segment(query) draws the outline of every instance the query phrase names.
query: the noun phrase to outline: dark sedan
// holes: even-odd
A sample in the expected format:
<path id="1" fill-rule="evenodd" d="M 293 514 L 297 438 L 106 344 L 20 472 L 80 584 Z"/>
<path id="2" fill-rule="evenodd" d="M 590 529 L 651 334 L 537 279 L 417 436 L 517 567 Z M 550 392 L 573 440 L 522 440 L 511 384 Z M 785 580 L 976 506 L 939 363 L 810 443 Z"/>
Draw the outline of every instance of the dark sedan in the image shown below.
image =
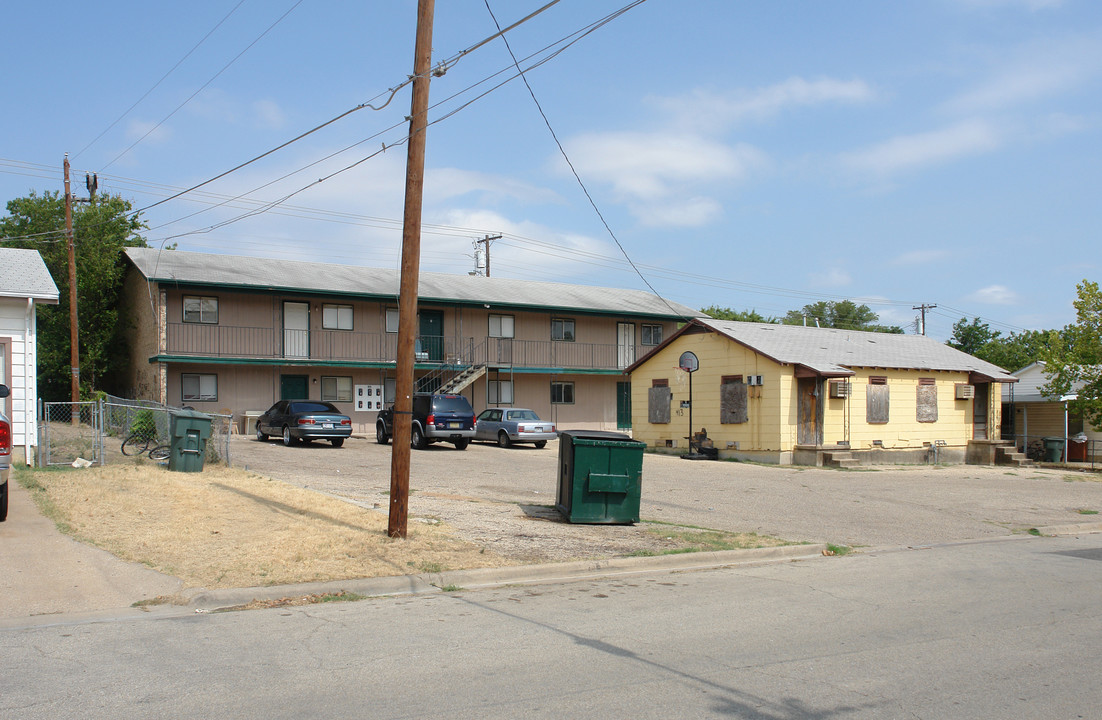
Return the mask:
<path id="1" fill-rule="evenodd" d="M 477 417 L 475 425 L 475 439 L 496 442 L 502 447 L 508 447 L 514 443 L 532 442 L 538 448 L 543 448 L 549 440 L 556 439 L 557 433 L 554 424 L 548 421 L 542 421 L 533 410 L 520 408 L 492 408 L 484 411 Z"/>
<path id="2" fill-rule="evenodd" d="M 285 400 L 276 403 L 257 419 L 256 426 L 256 436 L 258 441 L 266 441 L 269 436 L 281 437 L 285 445 L 289 446 L 300 441 L 329 440 L 334 447 L 341 447 L 345 439 L 351 436 L 351 419 L 329 402 L 301 400 Z"/>

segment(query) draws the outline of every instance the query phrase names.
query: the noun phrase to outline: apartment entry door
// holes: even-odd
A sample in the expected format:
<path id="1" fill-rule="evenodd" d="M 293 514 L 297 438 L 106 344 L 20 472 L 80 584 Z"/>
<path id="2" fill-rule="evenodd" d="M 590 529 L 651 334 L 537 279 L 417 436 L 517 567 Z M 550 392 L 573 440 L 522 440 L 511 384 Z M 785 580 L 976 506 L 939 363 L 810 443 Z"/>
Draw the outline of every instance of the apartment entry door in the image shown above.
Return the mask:
<path id="1" fill-rule="evenodd" d="M 283 311 L 284 357 L 293 358 L 309 358 L 309 303 L 299 302 L 283 302 Z"/>
<path id="2" fill-rule="evenodd" d="M 308 388 L 309 390 L 308 376 L 304 375 L 280 375 L 280 400 L 297 400 L 308 399 Z"/>
<path id="3" fill-rule="evenodd" d="M 444 355 L 444 339 L 443 335 L 444 315 L 442 311 L 430 310 L 420 310 L 419 315 L 419 339 L 418 358 L 430 362 L 437 363 L 442 362 Z"/>
<path id="4" fill-rule="evenodd" d="M 632 323 L 617 323 L 618 367 L 622 369 L 627 367 L 635 361 L 635 325 Z"/>

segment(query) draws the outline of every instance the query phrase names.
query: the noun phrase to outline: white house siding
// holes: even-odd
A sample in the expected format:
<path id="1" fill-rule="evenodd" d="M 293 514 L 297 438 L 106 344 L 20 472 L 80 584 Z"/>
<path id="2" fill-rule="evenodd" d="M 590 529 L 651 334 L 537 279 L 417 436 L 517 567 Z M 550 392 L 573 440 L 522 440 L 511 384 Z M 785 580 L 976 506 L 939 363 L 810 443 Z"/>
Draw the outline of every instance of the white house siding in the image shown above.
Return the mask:
<path id="1" fill-rule="evenodd" d="M 0 303 L 0 344 L 5 345 L 3 363 L 3 381 L 11 388 L 11 395 L 0 403 L 12 423 L 13 457 L 21 463 L 33 457 L 36 444 L 37 411 L 35 399 L 37 395 L 36 382 L 35 336 L 36 328 L 33 304 L 27 300 L 3 299 Z"/>

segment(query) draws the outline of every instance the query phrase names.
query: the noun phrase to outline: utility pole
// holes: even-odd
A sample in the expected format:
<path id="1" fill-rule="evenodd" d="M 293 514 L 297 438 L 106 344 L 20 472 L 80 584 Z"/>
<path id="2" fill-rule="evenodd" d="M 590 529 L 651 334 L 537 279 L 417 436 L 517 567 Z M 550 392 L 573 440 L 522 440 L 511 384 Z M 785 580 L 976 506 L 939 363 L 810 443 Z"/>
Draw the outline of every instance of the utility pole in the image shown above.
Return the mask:
<path id="1" fill-rule="evenodd" d="M 921 311 L 920 335 L 926 336 L 926 311 L 929 309 L 933 309 L 938 306 L 935 304 L 922 304 L 919 306 L 913 306 L 912 309 Z"/>
<path id="2" fill-rule="evenodd" d="M 485 276 L 490 277 L 490 245 L 492 241 L 499 239 L 503 236 L 499 234 L 494 236 L 486 235 L 483 239 L 476 240 L 476 244 L 485 244 Z"/>
<path id="3" fill-rule="evenodd" d="M 399 293 L 399 326 L 396 365 L 396 391 L 392 443 L 391 483 L 388 536 L 406 538 L 407 534 L 411 429 L 419 268 L 421 219 L 434 9 L 434 0 L 418 0 L 413 83 L 408 145 L 400 288 Z"/>
<path id="4" fill-rule="evenodd" d="M 80 376 L 79 361 L 76 269 L 72 217 L 72 207 L 73 199 L 70 189 L 70 165 L 68 156 L 66 152 L 63 165 L 64 175 L 65 205 L 65 229 L 68 255 L 70 336 L 71 348 L 70 356 L 71 360 L 71 401 L 77 404 L 80 400 Z M 79 408 L 75 406 L 72 410 L 72 424 L 79 424 Z"/>

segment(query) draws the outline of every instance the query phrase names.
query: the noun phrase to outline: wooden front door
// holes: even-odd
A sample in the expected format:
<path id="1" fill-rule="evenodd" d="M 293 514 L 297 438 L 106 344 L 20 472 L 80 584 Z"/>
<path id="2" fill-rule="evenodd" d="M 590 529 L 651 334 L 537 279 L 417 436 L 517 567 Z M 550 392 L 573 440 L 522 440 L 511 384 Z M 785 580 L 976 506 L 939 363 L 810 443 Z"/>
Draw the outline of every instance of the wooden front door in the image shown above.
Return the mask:
<path id="1" fill-rule="evenodd" d="M 798 409 L 797 424 L 797 445 L 804 445 L 821 446 L 822 442 L 822 402 L 821 404 L 822 384 L 820 378 L 797 378 Z"/>
<path id="2" fill-rule="evenodd" d="M 988 414 L 989 394 L 990 384 L 986 383 L 976 383 L 973 404 L 973 439 L 988 439 Z"/>

